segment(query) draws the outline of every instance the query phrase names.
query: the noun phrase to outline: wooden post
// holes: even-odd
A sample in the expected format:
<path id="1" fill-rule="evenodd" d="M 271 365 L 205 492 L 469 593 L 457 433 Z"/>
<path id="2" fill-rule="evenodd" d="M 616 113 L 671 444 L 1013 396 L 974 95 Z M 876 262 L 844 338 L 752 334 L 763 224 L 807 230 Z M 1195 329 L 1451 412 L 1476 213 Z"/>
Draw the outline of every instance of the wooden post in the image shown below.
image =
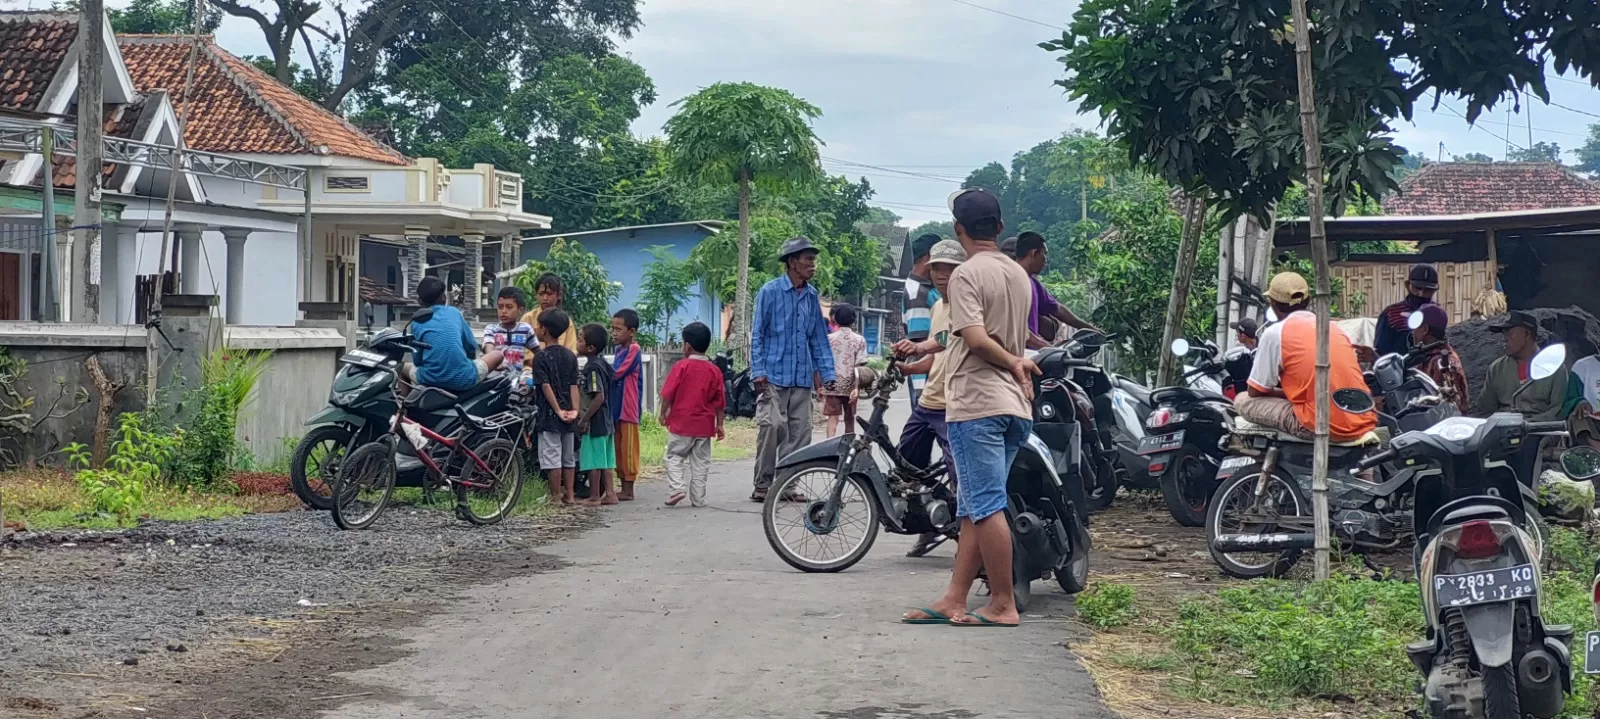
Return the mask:
<path id="1" fill-rule="evenodd" d="M 1167 387 L 1175 384 L 1176 369 L 1181 366 L 1168 349 L 1172 343 L 1183 332 L 1184 316 L 1197 254 L 1199 237 L 1203 229 L 1206 200 L 1200 195 L 1191 195 L 1186 202 L 1183 228 L 1175 266 L 1171 296 L 1159 354 L 1156 387 Z"/>
<path id="2" fill-rule="evenodd" d="M 82 0 L 78 29 L 79 42 L 76 129 L 77 152 L 75 168 L 72 276 L 83 279 L 73 282 L 72 319 L 78 322 L 98 323 L 100 319 L 101 245 L 101 187 L 104 151 L 102 140 L 104 36 L 104 17 L 103 0 Z M 51 168 L 46 167 L 46 177 L 52 176 Z"/>
<path id="3" fill-rule="evenodd" d="M 1317 580 L 1328 579 L 1330 571 L 1330 537 L 1327 468 L 1329 456 L 1329 423 L 1331 408 L 1331 396 L 1329 376 L 1329 305 L 1331 297 L 1330 265 L 1323 218 L 1324 205 L 1321 148 L 1314 89 L 1308 14 L 1305 0 L 1291 0 L 1295 38 L 1299 101 L 1305 150 L 1305 165 L 1309 204 L 1310 240 L 1316 275 L 1313 305 L 1316 319 L 1315 418 L 1314 454 L 1312 467 L 1315 557 L 1314 575 Z"/>
<path id="4" fill-rule="evenodd" d="M 1236 221 L 1225 224 L 1219 233 L 1219 251 L 1218 262 L 1215 342 L 1220 349 L 1226 350 L 1228 346 L 1230 330 L 1231 285 L 1234 272 L 1234 250 L 1239 232 L 1240 222 Z"/>

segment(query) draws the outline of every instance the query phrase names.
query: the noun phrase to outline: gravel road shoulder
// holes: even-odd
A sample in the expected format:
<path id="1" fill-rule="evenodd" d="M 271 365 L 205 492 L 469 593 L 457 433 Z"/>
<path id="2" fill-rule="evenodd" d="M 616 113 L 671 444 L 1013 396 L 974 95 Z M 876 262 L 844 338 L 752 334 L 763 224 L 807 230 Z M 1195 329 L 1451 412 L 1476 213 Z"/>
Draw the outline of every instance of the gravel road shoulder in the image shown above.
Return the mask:
<path id="1" fill-rule="evenodd" d="M 470 527 L 442 512 L 399 507 L 366 532 L 341 532 L 320 512 L 266 514 L 187 524 L 154 523 L 121 532 L 55 532 L 14 538 L 0 548 L 0 716 L 59 718 L 134 715 L 217 719 L 309 716 L 370 692 L 333 674 L 382 664 L 405 655 L 396 640 L 380 638 L 421 619 L 466 586 L 561 568 L 559 561 L 533 548 L 601 523 L 601 513 L 584 511 L 512 518 L 492 527 Z"/>

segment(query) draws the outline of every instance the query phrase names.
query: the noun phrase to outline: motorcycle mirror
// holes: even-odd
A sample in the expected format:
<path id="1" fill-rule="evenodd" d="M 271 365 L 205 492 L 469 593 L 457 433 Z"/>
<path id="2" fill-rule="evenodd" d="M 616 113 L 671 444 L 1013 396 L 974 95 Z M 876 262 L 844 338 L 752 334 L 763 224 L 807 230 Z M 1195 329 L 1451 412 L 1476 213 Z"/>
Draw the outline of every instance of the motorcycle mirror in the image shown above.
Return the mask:
<path id="1" fill-rule="evenodd" d="M 907 277 L 904 281 L 904 287 L 907 298 L 915 298 L 920 288 L 920 282 L 913 278 Z"/>
<path id="2" fill-rule="evenodd" d="M 1563 344 L 1557 343 L 1540 350 L 1532 359 L 1529 372 L 1530 378 L 1534 380 L 1541 380 L 1556 374 L 1564 364 L 1566 357 L 1566 351 Z"/>
<path id="3" fill-rule="evenodd" d="M 1331 398 L 1333 405 L 1344 411 L 1356 414 L 1363 414 L 1375 410 L 1375 403 L 1371 395 L 1364 390 L 1353 388 L 1347 388 L 1334 391 Z"/>
<path id="4" fill-rule="evenodd" d="M 1588 446 L 1575 446 L 1564 451 L 1560 457 L 1561 464 L 1565 473 L 1574 480 L 1584 480 L 1600 477 L 1600 451 Z"/>
<path id="5" fill-rule="evenodd" d="M 1408 328 L 1413 330 L 1417 329 L 1423 325 L 1424 319 L 1421 311 L 1415 311 L 1408 316 L 1407 321 Z"/>
<path id="6" fill-rule="evenodd" d="M 1182 338 L 1173 339 L 1170 349 L 1173 355 L 1181 357 L 1189 353 L 1190 346 L 1186 339 Z"/>

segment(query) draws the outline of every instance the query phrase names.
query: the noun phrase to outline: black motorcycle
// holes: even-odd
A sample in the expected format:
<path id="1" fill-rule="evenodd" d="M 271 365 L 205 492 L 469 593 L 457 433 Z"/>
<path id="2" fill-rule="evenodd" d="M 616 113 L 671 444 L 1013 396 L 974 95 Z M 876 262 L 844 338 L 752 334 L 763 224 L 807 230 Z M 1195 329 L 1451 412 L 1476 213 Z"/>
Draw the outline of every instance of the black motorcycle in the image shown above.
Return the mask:
<path id="1" fill-rule="evenodd" d="M 1149 461 L 1148 474 L 1159 482 L 1168 509 L 1175 521 L 1184 526 L 1204 526 L 1210 499 L 1216 488 L 1219 467 L 1228 454 L 1227 440 L 1233 428 L 1237 413 L 1230 399 L 1216 392 L 1191 386 L 1175 386 L 1155 390 L 1150 395 L 1151 410 L 1145 425 L 1148 432 L 1141 441 L 1139 452 Z M 1219 357 L 1216 347 L 1209 343 L 1195 349 L 1180 340 L 1173 343 L 1172 352 L 1179 356 L 1194 355 L 1193 368 L 1184 373 L 1185 380 L 1203 376 L 1220 379 L 1230 385 L 1244 378 L 1232 376 L 1241 367 L 1248 373 L 1249 361 Z"/>
<path id="2" fill-rule="evenodd" d="M 386 327 L 373 334 L 362 347 L 350 351 L 340 358 L 341 367 L 330 388 L 329 405 L 305 421 L 311 428 L 294 449 L 290 461 L 291 486 L 298 497 L 311 508 L 332 510 L 329 488 L 336 477 L 341 459 L 353 448 L 372 442 L 386 433 L 397 408 L 392 390 L 402 361 L 411 349 L 404 331 Z M 507 410 L 512 379 L 504 372 L 459 395 L 463 407 L 473 415 L 487 417 Z M 425 474 L 421 463 L 412 457 L 403 456 L 396 459 L 396 486 L 423 487 Z M 448 436 L 460 420 L 453 412 L 443 410 L 415 415 L 418 422 Z M 431 311 L 426 308 L 415 315 L 413 321 L 424 321 Z"/>
<path id="3" fill-rule="evenodd" d="M 1113 503 L 1119 485 L 1128 484 L 1136 488 L 1145 488 L 1143 481 L 1148 463 L 1137 451 L 1143 422 L 1149 411 L 1148 390 L 1127 378 L 1112 374 L 1092 361 L 1111 338 L 1095 330 L 1080 329 L 1058 347 L 1075 361 L 1066 378 L 1074 390 L 1081 390 L 1093 411 L 1093 423 L 1090 427 L 1088 456 L 1094 471 L 1085 475 L 1088 510 L 1099 510 Z"/>
<path id="4" fill-rule="evenodd" d="M 713 359 L 714 364 L 722 371 L 725 395 L 727 399 L 725 413 L 729 417 L 754 417 L 757 397 L 753 384 L 750 380 L 748 369 L 734 373 L 732 358 L 725 352 L 719 352 Z"/>

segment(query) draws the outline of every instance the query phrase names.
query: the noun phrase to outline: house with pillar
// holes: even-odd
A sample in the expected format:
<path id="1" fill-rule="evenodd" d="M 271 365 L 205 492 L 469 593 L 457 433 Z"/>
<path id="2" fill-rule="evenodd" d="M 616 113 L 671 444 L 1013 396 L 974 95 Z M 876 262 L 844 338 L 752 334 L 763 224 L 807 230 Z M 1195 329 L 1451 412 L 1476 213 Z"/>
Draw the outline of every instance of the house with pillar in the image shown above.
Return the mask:
<path id="1" fill-rule="evenodd" d="M 97 248 L 72 247 L 73 236 L 59 220 L 52 227 L 25 212 L 0 215 L 0 254 L 0 273 L 16 272 L 20 295 L 38 294 L 37 272 L 45 241 L 55 241 L 58 258 L 95 258 L 61 264 L 62 319 L 115 324 L 141 323 L 153 292 L 217 297 L 217 313 L 231 325 L 293 326 L 307 319 L 357 319 L 361 310 L 363 250 L 371 247 L 377 263 L 394 262 L 399 271 L 377 277 L 384 288 L 404 296 L 423 274 L 443 274 L 462 287 L 463 304 L 482 303 L 489 275 L 511 264 L 523 231 L 549 228 L 549 218 L 522 211 L 522 178 L 487 165 L 452 170 L 429 158 L 407 158 L 218 46 L 210 36 L 116 36 L 104 42 L 104 129 L 108 150 L 99 188 L 102 202 L 120 208 L 115 219 L 103 221 Z M 74 125 L 79 53 L 75 12 L 0 12 L 0 185 L 38 189 L 48 180 L 69 209 L 74 191 L 74 158 L 58 155 L 48 170 L 36 141 L 40 126 L 69 133 Z M 21 301 L 10 319 L 33 319 L 33 302 Z M 184 87 L 191 48 L 197 58 L 185 108 Z M 88 287 L 98 287 L 98 307 L 88 307 L 80 300 Z M 447 238 L 453 250 L 429 259 Z M 168 190 L 175 196 L 168 235 Z M 182 137 L 177 132 L 179 116 L 186 116 Z"/>

